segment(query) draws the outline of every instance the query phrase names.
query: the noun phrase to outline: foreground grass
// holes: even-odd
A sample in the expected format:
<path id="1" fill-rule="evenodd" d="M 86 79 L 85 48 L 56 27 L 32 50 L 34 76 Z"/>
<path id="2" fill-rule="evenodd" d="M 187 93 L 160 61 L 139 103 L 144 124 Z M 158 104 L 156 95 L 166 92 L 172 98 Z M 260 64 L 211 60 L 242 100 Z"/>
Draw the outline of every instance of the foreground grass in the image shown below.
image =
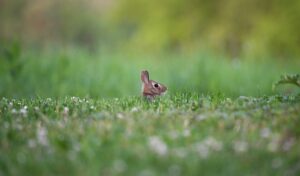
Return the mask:
<path id="1" fill-rule="evenodd" d="M 0 102 L 0 175 L 173 175 L 296 175 L 300 174 L 300 144 L 299 140 L 300 130 L 300 96 L 273 96 L 256 98 L 248 97 L 240 97 L 236 99 L 225 98 L 221 96 L 208 96 L 186 95 L 182 94 L 166 97 L 150 103 L 145 101 L 138 97 L 132 97 L 120 99 L 104 99 L 98 100 L 73 97 L 56 100 L 50 98 L 46 99 L 19 100 L 3 98 Z"/>

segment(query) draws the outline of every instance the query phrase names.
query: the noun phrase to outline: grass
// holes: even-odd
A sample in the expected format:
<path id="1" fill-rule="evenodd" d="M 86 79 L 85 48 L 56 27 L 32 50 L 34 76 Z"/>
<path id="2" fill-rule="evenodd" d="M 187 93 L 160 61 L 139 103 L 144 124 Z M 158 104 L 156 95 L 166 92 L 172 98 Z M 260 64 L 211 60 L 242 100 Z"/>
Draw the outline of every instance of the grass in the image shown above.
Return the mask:
<path id="1" fill-rule="evenodd" d="M 285 61 L 265 59 L 254 61 L 250 59 L 232 60 L 205 52 L 190 54 L 160 54 L 151 56 L 134 53 L 108 53 L 98 52 L 90 53 L 81 49 L 63 49 L 38 51 L 29 49 L 25 51 L 18 44 L 6 48 L 0 47 L 0 97 L 7 97 L 0 99 L 0 175 L 173 175 L 300 175 L 300 159 L 299 126 L 300 102 L 299 91 L 292 87 L 281 86 L 272 92 L 272 85 L 283 74 L 297 73 L 299 61 Z M 151 78 L 167 85 L 169 95 L 148 103 L 140 97 L 140 73 L 141 69 L 148 69 Z"/>
<path id="2" fill-rule="evenodd" d="M 229 97 L 248 96 L 255 96 L 272 95 L 281 92 L 280 90 L 272 91 L 272 84 L 279 79 L 281 74 L 297 73 L 298 69 L 299 61 L 290 61 L 286 62 L 266 59 L 261 61 L 243 60 L 231 60 L 227 58 L 202 52 L 194 54 L 159 54 L 151 56 L 132 53 L 125 53 L 119 52 L 107 54 L 106 52 L 90 53 L 81 49 L 57 49 L 41 51 L 31 50 L 23 50 L 17 47 L 11 47 L 14 49 L 8 49 L 0 52 L 0 96 L 14 98 L 53 97 L 57 98 L 67 96 L 89 97 L 98 98 L 119 97 L 136 96 L 140 94 L 140 71 L 143 69 L 148 69 L 150 73 L 150 77 L 168 86 L 170 92 L 184 92 L 201 94 L 216 93 L 221 93 Z"/>
<path id="3" fill-rule="evenodd" d="M 2 98 L 0 102 L 0 175 L 173 175 L 295 175 L 300 175 L 300 144 L 299 140 L 300 132 L 299 128 L 300 122 L 300 96 L 272 96 L 227 98 L 221 95 L 202 95 L 186 93 L 166 96 L 151 102 L 145 101 L 139 97 L 132 97 L 101 99 L 71 97 L 54 99 L 53 98 L 13 99 Z"/>

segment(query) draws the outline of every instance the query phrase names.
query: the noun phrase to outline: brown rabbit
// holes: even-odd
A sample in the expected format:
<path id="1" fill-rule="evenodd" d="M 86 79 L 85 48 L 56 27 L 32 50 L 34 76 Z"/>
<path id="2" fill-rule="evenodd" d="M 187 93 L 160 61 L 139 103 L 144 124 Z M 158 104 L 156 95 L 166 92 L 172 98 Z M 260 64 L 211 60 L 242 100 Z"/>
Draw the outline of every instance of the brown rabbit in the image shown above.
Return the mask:
<path id="1" fill-rule="evenodd" d="M 162 84 L 155 81 L 149 79 L 149 74 L 147 70 L 145 70 L 141 72 L 142 87 L 142 91 L 144 98 L 145 96 L 148 100 L 152 100 L 157 96 L 163 95 L 166 91 L 167 89 L 167 87 Z"/>

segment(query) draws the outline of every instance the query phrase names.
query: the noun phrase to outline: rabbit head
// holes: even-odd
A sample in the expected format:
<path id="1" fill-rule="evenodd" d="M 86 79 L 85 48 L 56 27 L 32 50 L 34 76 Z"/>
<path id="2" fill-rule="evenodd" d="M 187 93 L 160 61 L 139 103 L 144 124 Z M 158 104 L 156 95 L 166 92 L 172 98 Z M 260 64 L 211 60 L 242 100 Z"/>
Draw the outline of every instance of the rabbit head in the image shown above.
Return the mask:
<path id="1" fill-rule="evenodd" d="M 162 95 L 166 92 L 167 88 L 166 86 L 162 84 L 155 81 L 149 79 L 149 74 L 147 70 L 145 70 L 141 72 L 142 88 L 142 90 L 143 96 L 147 98 L 152 100 L 154 97 Z"/>

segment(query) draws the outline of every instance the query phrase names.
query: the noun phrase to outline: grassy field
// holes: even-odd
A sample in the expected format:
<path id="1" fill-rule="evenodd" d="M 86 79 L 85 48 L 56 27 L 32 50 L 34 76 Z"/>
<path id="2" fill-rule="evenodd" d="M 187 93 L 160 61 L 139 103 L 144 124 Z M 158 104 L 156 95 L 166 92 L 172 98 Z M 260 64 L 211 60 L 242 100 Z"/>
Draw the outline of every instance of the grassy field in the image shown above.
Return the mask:
<path id="1" fill-rule="evenodd" d="M 55 99 L 51 98 L 17 99 L 1 98 L 0 103 L 0 175 L 139 175 L 143 176 L 162 175 L 300 175 L 300 128 L 300 96 L 263 96 L 259 98 L 242 96 L 235 98 L 226 98 L 221 95 L 200 95 L 188 94 L 169 95 L 148 103 L 139 97 L 133 97 L 109 99 L 96 99 L 72 97 Z"/>
<path id="2" fill-rule="evenodd" d="M 298 73 L 299 69 L 299 60 L 289 60 L 288 62 L 263 58 L 254 60 L 252 59 L 231 59 L 203 52 L 191 54 L 170 54 L 144 55 L 137 53 L 125 53 L 119 52 L 113 53 L 101 52 L 91 53 L 82 49 L 71 48 L 64 50 L 60 48 L 42 51 L 31 50 L 27 50 L 16 47 L 12 47 L 0 52 L 0 96 L 13 98 L 54 97 L 58 98 L 67 96 L 90 97 L 96 98 L 121 97 L 135 96 L 140 95 L 141 82 L 140 77 L 140 71 L 144 69 L 148 69 L 150 73 L 150 77 L 168 86 L 170 92 L 185 92 L 201 94 L 216 93 L 220 93 L 230 97 L 247 96 L 258 96 L 278 94 L 284 92 L 279 89 L 272 91 L 272 84 L 279 79 L 281 74 L 290 73 Z M 290 92 L 294 92 L 295 89 L 284 88 Z"/>

